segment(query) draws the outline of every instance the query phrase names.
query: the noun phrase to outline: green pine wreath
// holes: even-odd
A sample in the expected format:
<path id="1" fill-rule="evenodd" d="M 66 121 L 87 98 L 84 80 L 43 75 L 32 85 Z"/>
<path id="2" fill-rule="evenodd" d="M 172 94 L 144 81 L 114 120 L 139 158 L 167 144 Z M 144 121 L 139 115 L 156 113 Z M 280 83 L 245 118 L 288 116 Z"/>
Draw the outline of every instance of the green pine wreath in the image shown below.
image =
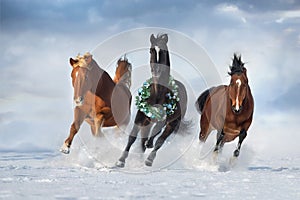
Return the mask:
<path id="1" fill-rule="evenodd" d="M 178 96 L 178 86 L 172 76 L 170 76 L 169 79 L 169 88 L 171 88 L 171 92 L 167 92 L 166 97 L 167 101 L 162 106 L 158 105 L 150 105 L 146 102 L 150 96 L 150 87 L 153 82 L 151 77 L 150 79 L 149 79 L 144 82 L 142 87 L 138 89 L 138 94 L 136 97 L 136 102 L 135 104 L 140 111 L 144 113 L 147 117 L 160 121 L 165 120 L 167 116 L 174 114 L 175 110 L 177 110 L 177 101 L 178 103 L 180 99 Z"/>

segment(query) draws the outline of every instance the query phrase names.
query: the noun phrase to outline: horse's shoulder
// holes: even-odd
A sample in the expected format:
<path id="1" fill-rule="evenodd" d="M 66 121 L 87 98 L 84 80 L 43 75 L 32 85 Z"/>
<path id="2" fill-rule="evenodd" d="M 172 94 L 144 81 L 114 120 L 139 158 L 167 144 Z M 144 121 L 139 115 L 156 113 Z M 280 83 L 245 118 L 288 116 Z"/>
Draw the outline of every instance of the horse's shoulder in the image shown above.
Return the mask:
<path id="1" fill-rule="evenodd" d="M 228 86 L 224 85 L 218 85 L 220 86 L 213 87 L 209 89 L 210 96 L 217 95 L 224 95 L 226 93 L 227 89 Z"/>

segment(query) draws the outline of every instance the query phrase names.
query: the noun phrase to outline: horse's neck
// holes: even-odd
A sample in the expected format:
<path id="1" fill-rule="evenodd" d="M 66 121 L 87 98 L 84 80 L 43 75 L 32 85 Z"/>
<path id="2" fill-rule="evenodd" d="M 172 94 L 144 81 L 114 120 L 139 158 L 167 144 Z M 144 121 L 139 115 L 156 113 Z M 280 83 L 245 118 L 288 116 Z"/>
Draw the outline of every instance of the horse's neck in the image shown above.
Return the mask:
<path id="1" fill-rule="evenodd" d="M 251 86 L 247 85 L 247 89 L 246 96 L 244 103 L 245 104 L 249 105 L 253 104 L 253 98 L 250 87 Z"/>
<path id="2" fill-rule="evenodd" d="M 120 84 L 124 84 L 127 88 L 130 88 L 131 86 L 131 74 L 128 72 L 126 73 L 121 77 L 120 78 L 117 82 L 113 81 L 116 83 Z"/>
<path id="3" fill-rule="evenodd" d="M 98 68 L 97 71 L 94 71 L 96 79 L 94 80 L 95 82 L 94 86 L 96 87 L 94 91 L 94 94 L 99 97 L 105 102 L 107 106 L 110 106 L 112 92 L 115 86 L 115 84 L 107 72 L 100 68 Z"/>
<path id="4" fill-rule="evenodd" d="M 168 92 L 168 88 L 166 86 L 159 84 L 157 84 L 153 83 L 151 87 L 152 87 L 150 96 L 149 100 L 150 98 L 151 103 L 159 103 L 161 99 L 164 99 L 167 92 Z"/>

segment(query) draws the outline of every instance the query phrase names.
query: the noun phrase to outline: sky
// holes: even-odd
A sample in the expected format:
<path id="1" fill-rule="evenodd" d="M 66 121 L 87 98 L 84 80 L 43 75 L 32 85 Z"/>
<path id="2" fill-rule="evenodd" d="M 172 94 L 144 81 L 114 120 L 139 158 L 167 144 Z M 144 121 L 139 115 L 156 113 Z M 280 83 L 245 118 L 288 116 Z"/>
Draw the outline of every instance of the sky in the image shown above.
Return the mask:
<path id="1" fill-rule="evenodd" d="M 13 149 L 19 145 L 27 145 L 50 149 L 58 148 L 68 133 L 72 118 L 72 90 L 70 74 L 72 70 L 67 60 L 72 56 L 94 50 L 100 44 L 121 33 L 128 31 L 152 27 L 158 27 L 170 32 L 178 32 L 201 46 L 214 64 L 220 78 L 220 84 L 228 84 L 229 80 L 227 73 L 234 52 L 240 53 L 248 71 L 249 82 L 255 99 L 255 112 L 253 125 L 249 131 L 255 132 L 255 137 L 249 138 L 250 142 L 270 143 L 270 139 L 275 135 L 277 139 L 269 148 L 283 143 L 290 146 L 289 150 L 298 152 L 296 146 L 300 138 L 298 131 L 300 104 L 300 69 L 299 65 L 300 45 L 300 1 L 294 0 L 270 0 L 262 1 L 256 0 L 234 1 L 208 0 L 199 1 L 193 0 L 163 0 L 157 1 L 135 0 L 98 1 L 94 0 L 47 0 L 43 1 L 35 0 L 0 0 L 1 17 L 0 24 L 0 148 L 5 149 L 9 148 Z M 124 44 L 129 44 L 133 40 L 124 40 Z M 172 44 L 171 36 L 169 40 L 170 48 Z M 190 49 L 190 53 L 196 53 L 194 49 Z M 147 65 L 148 59 L 141 62 Z M 194 88 L 200 93 L 200 88 Z M 133 60 L 137 58 L 128 58 Z"/>

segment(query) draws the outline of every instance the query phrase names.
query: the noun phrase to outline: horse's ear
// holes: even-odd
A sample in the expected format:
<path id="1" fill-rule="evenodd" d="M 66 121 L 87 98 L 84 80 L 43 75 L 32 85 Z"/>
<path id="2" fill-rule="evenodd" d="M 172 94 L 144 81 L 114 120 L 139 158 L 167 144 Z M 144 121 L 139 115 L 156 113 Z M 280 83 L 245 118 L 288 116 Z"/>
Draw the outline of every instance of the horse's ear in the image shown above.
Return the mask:
<path id="1" fill-rule="evenodd" d="M 168 41 L 168 35 L 166 34 L 165 33 L 162 37 L 163 40 L 166 44 Z"/>
<path id="2" fill-rule="evenodd" d="M 69 61 L 70 65 L 74 68 L 74 64 L 77 63 L 77 60 L 75 60 L 72 58 L 70 58 Z"/>
<path id="3" fill-rule="evenodd" d="M 155 39 L 156 41 L 154 34 L 151 34 L 150 39 L 150 41 L 152 45 L 155 44 Z"/>
<path id="4" fill-rule="evenodd" d="M 120 63 L 122 60 L 122 58 L 119 58 L 117 62 L 118 63 Z"/>

